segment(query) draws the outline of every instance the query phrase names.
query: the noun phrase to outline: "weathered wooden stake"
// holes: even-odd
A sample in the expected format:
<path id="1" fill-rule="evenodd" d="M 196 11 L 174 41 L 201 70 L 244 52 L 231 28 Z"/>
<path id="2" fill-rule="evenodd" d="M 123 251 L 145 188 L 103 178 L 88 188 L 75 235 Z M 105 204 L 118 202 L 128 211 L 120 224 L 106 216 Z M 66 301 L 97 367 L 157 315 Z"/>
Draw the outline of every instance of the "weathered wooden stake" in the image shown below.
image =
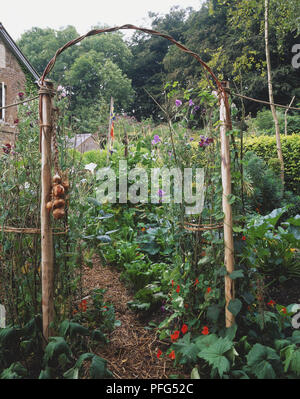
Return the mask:
<path id="1" fill-rule="evenodd" d="M 223 191 L 222 200 L 224 216 L 224 261 L 226 268 L 228 274 L 225 277 L 225 298 L 226 302 L 225 307 L 225 315 L 226 327 L 229 327 L 233 325 L 235 321 L 234 315 L 228 310 L 228 305 L 231 299 L 232 301 L 235 295 L 234 290 L 234 282 L 228 275 L 234 271 L 234 247 L 233 240 L 232 217 L 232 211 L 228 196 L 231 194 L 231 181 L 230 158 L 229 138 L 226 134 L 229 123 L 228 117 L 226 111 L 224 94 L 220 92 L 220 118 L 221 124 L 220 128 L 221 150 L 221 171 Z M 222 82 L 223 87 L 227 88 L 229 92 L 229 82 Z"/>
<path id="2" fill-rule="evenodd" d="M 125 123 L 124 126 L 124 155 L 126 159 L 128 156 L 128 137 L 127 130 L 125 126 Z"/>
<path id="3" fill-rule="evenodd" d="M 52 333 L 49 327 L 54 318 L 54 293 L 53 278 L 54 274 L 53 269 L 53 243 L 52 230 L 50 220 L 50 214 L 46 208 L 46 203 L 50 200 L 51 184 L 51 143 L 52 121 L 52 97 L 53 83 L 45 80 L 44 85 L 40 90 L 40 102 L 41 154 L 41 260 L 42 282 L 42 304 L 43 326 L 43 331 L 44 337 L 47 342 Z"/>
<path id="4" fill-rule="evenodd" d="M 107 165 L 109 162 L 109 158 L 111 147 L 111 135 L 112 119 L 112 115 L 114 103 L 113 97 L 111 97 L 110 107 L 109 118 L 109 126 L 107 140 Z"/>

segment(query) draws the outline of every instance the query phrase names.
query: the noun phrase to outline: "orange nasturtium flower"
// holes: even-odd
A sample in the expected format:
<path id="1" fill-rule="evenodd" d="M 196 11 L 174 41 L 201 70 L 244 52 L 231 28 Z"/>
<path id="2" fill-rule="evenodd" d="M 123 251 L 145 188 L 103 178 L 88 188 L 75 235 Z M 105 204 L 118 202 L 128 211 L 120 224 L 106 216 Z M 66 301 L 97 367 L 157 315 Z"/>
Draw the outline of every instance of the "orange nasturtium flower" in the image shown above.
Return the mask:
<path id="1" fill-rule="evenodd" d="M 87 300 L 82 300 L 80 304 L 79 305 L 79 309 L 83 311 L 84 313 L 87 309 Z"/>
<path id="2" fill-rule="evenodd" d="M 202 332 L 203 335 L 208 335 L 209 334 L 209 330 L 207 326 L 204 326 Z"/>
<path id="3" fill-rule="evenodd" d="M 181 329 L 182 334 L 186 334 L 188 330 L 188 326 L 185 324 L 184 323 Z"/>
<path id="4" fill-rule="evenodd" d="M 173 349 L 172 351 L 169 355 L 169 356 L 173 361 L 175 358 L 175 352 Z"/>
<path id="5" fill-rule="evenodd" d="M 157 358 L 159 359 L 162 354 L 162 351 L 159 349 L 157 353 Z"/>
<path id="6" fill-rule="evenodd" d="M 142 232 L 145 232 L 146 230 L 145 226 L 144 228 L 143 226 L 141 229 Z"/>
<path id="7" fill-rule="evenodd" d="M 180 334 L 179 330 L 176 330 L 173 335 L 172 333 L 171 336 L 170 335 L 172 342 L 174 342 L 178 339 Z"/>

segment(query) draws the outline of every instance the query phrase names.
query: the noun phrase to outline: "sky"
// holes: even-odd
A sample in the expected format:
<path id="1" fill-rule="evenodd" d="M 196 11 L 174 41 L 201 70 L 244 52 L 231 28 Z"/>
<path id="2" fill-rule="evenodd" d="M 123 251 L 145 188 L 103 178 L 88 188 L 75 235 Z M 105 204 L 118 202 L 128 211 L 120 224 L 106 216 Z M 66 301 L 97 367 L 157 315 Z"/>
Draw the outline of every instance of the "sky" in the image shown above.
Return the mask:
<path id="1" fill-rule="evenodd" d="M 87 33 L 92 27 L 98 24 L 112 26 L 118 26 L 126 24 L 131 24 L 142 27 L 150 27 L 148 15 L 149 10 L 161 14 L 167 14 L 172 6 L 178 5 L 182 8 L 192 7 L 196 10 L 200 10 L 201 0 L 97 0 L 83 0 L 79 1 L 73 0 L 51 0 L 51 2 L 36 0 L 13 0 L 12 2 L 3 0 L 0 13 L 0 20 L 10 35 L 15 41 L 19 39 L 22 33 L 34 27 L 59 29 L 70 25 L 74 26 L 80 35 Z"/>

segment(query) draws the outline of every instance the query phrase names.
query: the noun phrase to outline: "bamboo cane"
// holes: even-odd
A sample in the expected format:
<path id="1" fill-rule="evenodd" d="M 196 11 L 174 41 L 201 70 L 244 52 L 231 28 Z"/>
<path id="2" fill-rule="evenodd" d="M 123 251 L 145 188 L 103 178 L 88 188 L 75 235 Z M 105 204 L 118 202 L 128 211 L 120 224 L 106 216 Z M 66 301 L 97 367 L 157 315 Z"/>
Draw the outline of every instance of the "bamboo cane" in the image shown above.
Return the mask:
<path id="1" fill-rule="evenodd" d="M 230 158 L 229 138 L 226 134 L 229 125 L 228 116 L 226 113 L 224 93 L 220 93 L 220 118 L 221 124 L 220 128 L 221 150 L 221 171 L 223 191 L 222 201 L 224 216 L 224 262 L 226 267 L 227 273 L 225 277 L 225 317 L 226 327 L 229 327 L 233 325 L 235 321 L 234 315 L 228 310 L 228 305 L 231 299 L 232 301 L 235 295 L 234 290 L 234 281 L 227 275 L 234 271 L 234 250 L 233 241 L 232 218 L 232 209 L 228 197 L 231 193 L 231 181 Z M 228 82 L 222 82 L 223 86 L 229 89 L 229 86 Z"/>
<path id="2" fill-rule="evenodd" d="M 53 83 L 45 80 L 45 86 L 41 87 L 40 92 L 40 117 L 41 139 L 41 259 L 42 281 L 42 304 L 43 326 L 43 332 L 45 340 L 47 341 L 52 332 L 49 326 L 54 317 L 53 279 L 54 275 L 53 268 L 53 245 L 52 230 L 50 220 L 50 215 L 46 207 L 46 203 L 50 200 L 51 184 L 51 143 L 52 121 L 52 97 Z"/>
<path id="3" fill-rule="evenodd" d="M 114 102 L 113 97 L 111 97 L 110 107 L 109 118 L 109 124 L 107 140 L 107 165 L 109 162 L 109 158 L 111 142 L 111 136 L 112 118 L 112 113 Z"/>

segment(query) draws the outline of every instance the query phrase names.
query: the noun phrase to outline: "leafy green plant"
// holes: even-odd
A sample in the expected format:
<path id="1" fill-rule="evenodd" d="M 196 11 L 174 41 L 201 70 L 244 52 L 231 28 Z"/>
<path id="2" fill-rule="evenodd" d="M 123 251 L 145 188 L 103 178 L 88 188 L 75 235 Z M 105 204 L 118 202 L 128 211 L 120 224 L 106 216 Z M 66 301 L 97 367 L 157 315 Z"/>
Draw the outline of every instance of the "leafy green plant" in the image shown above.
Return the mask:
<path id="1" fill-rule="evenodd" d="M 245 230 L 245 243 L 243 253 L 243 258 L 247 260 L 249 266 L 256 268 L 259 272 L 271 275 L 275 279 L 296 277 L 300 277 L 299 260 L 299 256 L 295 249 L 299 246 L 300 230 L 299 215 L 293 218 L 289 218 L 278 226 L 276 226 L 280 218 L 286 210 L 286 208 L 280 208 L 275 210 L 265 216 L 255 216 L 250 219 Z"/>
<path id="2" fill-rule="evenodd" d="M 23 379 L 34 378 L 45 379 L 80 378 L 80 373 L 84 371 L 82 366 L 84 361 L 91 360 L 89 371 L 91 378 L 111 378 L 112 374 L 107 368 L 106 361 L 93 353 L 82 353 L 82 350 L 88 348 L 87 342 L 83 341 L 88 339 L 95 340 L 99 340 L 98 335 L 93 331 L 71 320 L 64 320 L 59 327 L 59 335 L 50 337 L 48 343 L 45 347 L 42 332 L 42 323 L 41 316 L 39 315 L 29 321 L 22 329 L 16 326 L 0 329 L 0 379 Z"/>

